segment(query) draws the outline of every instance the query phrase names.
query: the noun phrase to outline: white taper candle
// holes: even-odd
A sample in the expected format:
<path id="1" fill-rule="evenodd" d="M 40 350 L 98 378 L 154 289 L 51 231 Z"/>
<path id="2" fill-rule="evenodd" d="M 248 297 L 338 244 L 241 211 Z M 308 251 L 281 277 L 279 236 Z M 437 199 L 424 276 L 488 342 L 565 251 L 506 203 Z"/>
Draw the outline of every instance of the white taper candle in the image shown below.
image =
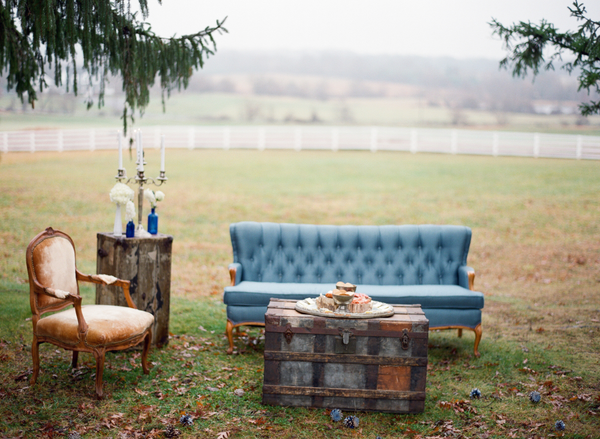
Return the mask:
<path id="1" fill-rule="evenodd" d="M 138 130 L 138 131 L 139 159 L 138 169 L 139 173 L 144 171 L 144 159 L 143 146 L 141 130 Z"/>
<path id="2" fill-rule="evenodd" d="M 163 134 L 161 137 L 161 162 L 160 171 L 163 172 L 165 171 L 165 137 Z"/>
<path id="3" fill-rule="evenodd" d="M 136 130 L 134 130 L 134 134 L 136 149 L 136 170 L 139 170 L 140 156 L 140 149 L 138 131 Z"/>
<path id="4" fill-rule="evenodd" d="M 120 131 L 117 131 L 118 139 L 118 169 L 123 169 L 122 152 L 122 137 Z"/>

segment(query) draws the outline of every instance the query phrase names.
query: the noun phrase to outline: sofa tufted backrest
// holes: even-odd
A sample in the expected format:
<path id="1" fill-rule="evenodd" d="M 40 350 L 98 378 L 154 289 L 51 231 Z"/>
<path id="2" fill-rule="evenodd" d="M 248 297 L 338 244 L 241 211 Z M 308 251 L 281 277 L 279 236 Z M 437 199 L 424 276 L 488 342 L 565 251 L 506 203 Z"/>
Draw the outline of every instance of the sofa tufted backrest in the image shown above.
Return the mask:
<path id="1" fill-rule="evenodd" d="M 334 283 L 342 281 L 366 285 L 426 285 L 433 284 L 458 285 L 458 267 L 466 264 L 471 237 L 471 229 L 463 226 L 432 225 L 340 226 L 239 222 L 230 225 L 234 262 L 242 263 L 242 281 L 297 283 Z"/>

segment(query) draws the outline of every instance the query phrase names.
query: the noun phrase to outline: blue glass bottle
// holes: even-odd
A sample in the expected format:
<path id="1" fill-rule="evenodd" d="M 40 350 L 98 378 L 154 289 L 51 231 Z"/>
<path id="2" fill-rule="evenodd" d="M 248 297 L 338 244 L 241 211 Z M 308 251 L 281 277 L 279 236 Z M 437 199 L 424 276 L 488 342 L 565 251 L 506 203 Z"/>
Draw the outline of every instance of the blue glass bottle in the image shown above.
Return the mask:
<path id="1" fill-rule="evenodd" d="M 155 207 L 152 207 L 151 212 L 148 216 L 148 232 L 151 234 L 156 235 L 158 232 L 158 216 L 155 212 Z"/>
<path id="2" fill-rule="evenodd" d="M 135 225 L 133 221 L 131 220 L 127 223 L 126 228 L 126 237 L 129 238 L 133 238 L 135 235 Z"/>

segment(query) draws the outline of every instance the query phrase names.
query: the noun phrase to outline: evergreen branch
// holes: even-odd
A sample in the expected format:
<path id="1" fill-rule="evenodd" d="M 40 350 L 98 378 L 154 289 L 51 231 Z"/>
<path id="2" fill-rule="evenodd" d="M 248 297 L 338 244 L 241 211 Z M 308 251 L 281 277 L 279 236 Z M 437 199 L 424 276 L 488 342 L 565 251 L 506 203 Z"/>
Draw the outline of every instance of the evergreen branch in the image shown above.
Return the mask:
<path id="1" fill-rule="evenodd" d="M 575 32 L 560 32 L 551 24 L 543 20 L 539 25 L 523 22 L 506 27 L 495 19 L 489 24 L 493 29 L 493 34 L 497 35 L 503 40 L 504 46 L 509 53 L 505 58 L 500 61 L 500 68 L 512 69 L 513 77 L 525 77 L 530 69 L 536 77 L 542 67 L 547 70 L 553 70 L 555 61 L 562 61 L 562 56 L 566 51 L 575 55 L 574 61 L 567 62 L 562 65 L 563 69 L 570 73 L 577 68 L 581 69 L 578 77 L 579 85 L 578 90 L 587 90 L 588 94 L 593 91 L 600 94 L 600 38 L 598 34 L 600 27 L 600 22 L 586 18 L 586 8 L 576 0 L 570 10 L 572 16 L 582 23 Z M 580 112 L 584 115 L 600 113 L 600 103 L 592 101 L 588 104 L 580 104 Z M 555 51 L 546 58 L 543 53 L 547 47 L 553 47 Z"/>
<path id="2" fill-rule="evenodd" d="M 54 82 L 57 87 L 63 84 L 63 64 L 66 64 L 66 87 L 77 94 L 78 88 L 76 55 L 79 47 L 83 58 L 83 68 L 89 75 L 91 85 L 94 77 L 99 83 L 98 107 L 104 106 L 105 88 L 109 73 L 122 78 L 122 87 L 125 94 L 123 121 L 126 132 L 128 118 L 133 121 L 133 115 L 137 109 L 142 114 L 149 101 L 149 92 L 158 74 L 162 91 L 163 107 L 165 94 L 169 96 L 172 89 L 186 89 L 194 69 L 202 68 L 205 60 L 217 50 L 213 34 L 227 32 L 223 20 L 196 33 L 179 37 L 164 38 L 156 35 L 147 23 L 138 21 L 136 15 L 125 11 L 126 0 L 0 0 L 0 74 L 7 73 L 8 90 L 15 89 L 23 102 L 25 95 L 32 106 L 37 98 L 35 86 L 39 85 L 40 92 L 47 86 L 44 79 L 46 65 L 54 69 Z M 147 0 L 138 0 L 141 15 L 145 19 L 148 15 Z M 94 104 L 91 98 L 87 103 L 88 108 Z"/>

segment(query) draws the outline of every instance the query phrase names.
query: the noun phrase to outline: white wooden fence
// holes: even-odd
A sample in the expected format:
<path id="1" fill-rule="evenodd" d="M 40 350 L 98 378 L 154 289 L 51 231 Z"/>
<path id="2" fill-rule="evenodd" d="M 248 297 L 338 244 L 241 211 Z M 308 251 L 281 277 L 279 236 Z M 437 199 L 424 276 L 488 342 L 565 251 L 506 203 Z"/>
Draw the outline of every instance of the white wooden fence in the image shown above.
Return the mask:
<path id="1" fill-rule="evenodd" d="M 583 159 L 600 159 L 600 136 L 550 134 L 448 129 L 396 128 L 382 127 L 325 127 L 303 126 L 169 126 L 142 128 L 144 148 L 159 148 L 161 136 L 165 135 L 165 147 L 170 148 L 207 149 L 247 149 L 334 150 L 406 151 L 438 153 Z M 7 153 L 14 152 L 97 150 L 117 149 L 119 132 L 115 129 L 80 129 L 76 130 L 41 130 L 0 132 L 0 151 Z"/>

